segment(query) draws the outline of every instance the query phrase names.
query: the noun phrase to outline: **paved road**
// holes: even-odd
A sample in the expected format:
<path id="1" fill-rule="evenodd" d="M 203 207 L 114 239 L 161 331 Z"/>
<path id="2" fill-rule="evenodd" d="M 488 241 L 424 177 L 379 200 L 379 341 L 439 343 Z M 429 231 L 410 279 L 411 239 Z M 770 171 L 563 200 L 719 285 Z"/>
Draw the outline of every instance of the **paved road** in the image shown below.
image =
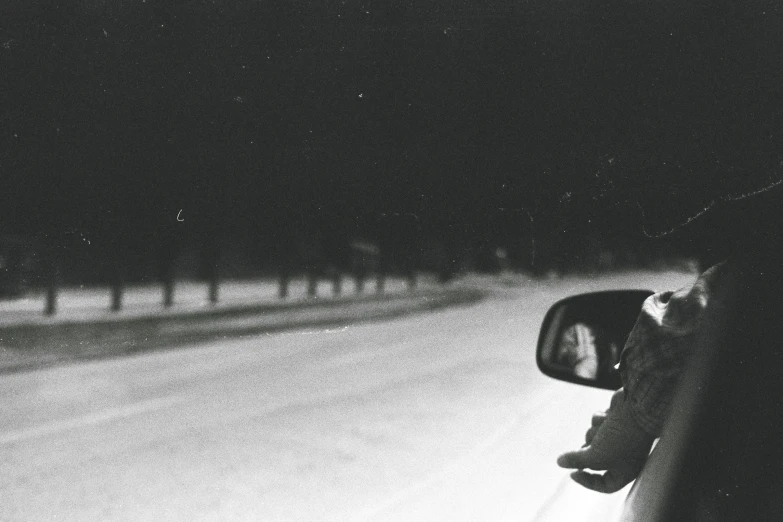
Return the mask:
<path id="1" fill-rule="evenodd" d="M 539 375 L 534 363 L 534 346 L 542 316 L 554 299 L 576 292 L 613 287 L 669 288 L 693 279 L 683 274 L 630 274 L 597 280 L 573 279 L 511 287 L 484 282 L 493 289 L 492 297 L 479 304 L 390 321 L 319 331 L 302 331 L 240 339 L 120 359 L 98 361 L 3 376 L 0 380 L 0 520 L 152 520 L 541 520 L 571 520 L 591 510 L 607 510 L 616 498 L 580 491 L 553 462 L 558 452 L 579 445 L 591 412 L 605 406 L 610 393 L 557 382 Z"/>

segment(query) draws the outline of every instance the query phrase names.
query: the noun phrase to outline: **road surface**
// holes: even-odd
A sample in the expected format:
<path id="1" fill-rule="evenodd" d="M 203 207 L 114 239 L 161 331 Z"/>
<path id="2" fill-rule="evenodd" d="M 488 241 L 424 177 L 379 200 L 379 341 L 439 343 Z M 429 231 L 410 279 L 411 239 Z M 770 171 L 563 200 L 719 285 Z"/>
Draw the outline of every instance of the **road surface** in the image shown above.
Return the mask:
<path id="1" fill-rule="evenodd" d="M 0 521 L 313 520 L 575 520 L 591 511 L 609 510 L 619 497 L 582 491 L 553 463 L 560 452 L 580 445 L 591 414 L 605 407 L 611 393 L 554 381 L 539 374 L 534 361 L 534 348 L 543 315 L 552 302 L 569 294 L 598 289 L 630 287 L 671 288 L 693 280 L 688 274 L 630 274 L 596 279 L 571 279 L 506 286 L 485 278 L 472 281 L 492 290 L 489 298 L 476 305 L 382 322 L 315 331 L 298 331 L 236 339 L 173 350 L 6 375 L 0 377 Z"/>

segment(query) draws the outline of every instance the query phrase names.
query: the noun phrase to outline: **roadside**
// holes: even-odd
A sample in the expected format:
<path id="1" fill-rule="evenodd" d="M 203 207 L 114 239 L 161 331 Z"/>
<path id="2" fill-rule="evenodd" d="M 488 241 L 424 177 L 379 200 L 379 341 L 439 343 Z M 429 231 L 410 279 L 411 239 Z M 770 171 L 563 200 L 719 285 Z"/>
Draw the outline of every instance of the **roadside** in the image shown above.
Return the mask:
<path id="1" fill-rule="evenodd" d="M 0 373 L 16 372 L 78 360 L 120 356 L 152 350 L 175 347 L 190 343 L 299 328 L 338 327 L 358 322 L 424 312 L 448 306 L 473 303 L 481 299 L 485 293 L 474 287 L 462 285 L 438 285 L 434 277 L 420 277 L 416 290 L 408 290 L 404 280 L 391 279 L 386 282 L 383 293 L 376 293 L 374 285 L 369 285 L 363 294 L 347 284 L 341 296 L 331 297 L 329 286 L 322 284 L 315 298 L 305 296 L 304 281 L 293 280 L 291 298 L 277 299 L 275 281 L 268 280 L 226 282 L 221 288 L 221 300 L 215 305 L 207 304 L 205 286 L 192 283 L 178 284 L 174 307 L 163 308 L 160 287 L 148 286 L 127 289 L 124 308 L 118 312 L 108 312 L 109 292 L 105 289 L 66 289 L 60 294 L 58 315 L 47 317 L 41 313 L 43 298 L 39 295 L 13 301 L 0 302 Z"/>
<path id="2" fill-rule="evenodd" d="M 175 285 L 171 307 L 163 307 L 163 286 L 157 283 L 129 285 L 124 289 L 121 308 L 118 312 L 109 310 L 112 298 L 110 287 L 62 287 L 58 293 L 56 314 L 49 316 L 44 315 L 45 297 L 43 290 L 34 291 L 18 299 L 0 300 L 0 327 L 23 324 L 47 324 L 101 320 L 126 320 L 130 318 L 164 315 L 176 315 L 207 310 L 212 311 L 264 304 L 297 304 L 307 302 L 332 301 L 334 297 L 332 283 L 324 279 L 318 282 L 315 298 L 307 296 L 307 281 L 303 276 L 290 280 L 287 298 L 282 299 L 278 296 L 279 284 L 275 278 L 242 279 L 221 281 L 217 303 L 213 304 L 209 302 L 209 288 L 206 282 L 180 281 Z M 360 296 L 371 296 L 376 294 L 376 280 L 367 280 L 363 292 L 358 292 L 354 280 L 344 277 L 339 298 L 350 298 Z M 409 293 L 406 279 L 389 277 L 384 286 L 383 295 L 395 295 Z M 440 287 L 432 274 L 420 274 L 417 279 L 416 290 L 428 290 Z"/>

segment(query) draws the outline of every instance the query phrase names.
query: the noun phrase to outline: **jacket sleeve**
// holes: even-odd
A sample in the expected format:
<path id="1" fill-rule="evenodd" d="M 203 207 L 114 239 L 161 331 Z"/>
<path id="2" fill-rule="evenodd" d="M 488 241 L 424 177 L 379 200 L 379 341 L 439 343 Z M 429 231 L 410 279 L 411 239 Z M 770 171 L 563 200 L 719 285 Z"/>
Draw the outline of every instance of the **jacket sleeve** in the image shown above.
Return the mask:
<path id="1" fill-rule="evenodd" d="M 702 274 L 691 287 L 685 287 L 679 290 L 656 293 L 644 302 L 641 312 L 621 354 L 620 371 L 626 397 L 630 402 L 631 413 L 639 425 L 649 434 L 657 437 L 669 413 L 673 396 L 682 371 L 693 349 L 695 339 L 698 334 L 704 311 L 725 267 L 720 263 Z"/>

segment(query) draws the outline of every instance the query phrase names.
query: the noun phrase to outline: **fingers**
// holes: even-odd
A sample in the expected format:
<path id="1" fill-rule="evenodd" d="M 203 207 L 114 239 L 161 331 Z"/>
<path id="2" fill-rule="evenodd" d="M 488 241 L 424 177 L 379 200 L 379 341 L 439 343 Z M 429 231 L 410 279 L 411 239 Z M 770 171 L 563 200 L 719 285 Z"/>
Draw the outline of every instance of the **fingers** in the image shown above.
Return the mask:
<path id="1" fill-rule="evenodd" d="M 566 453 L 559 457 L 557 462 L 559 466 L 579 470 L 571 473 L 572 479 L 579 484 L 591 490 L 603 493 L 613 493 L 621 489 L 635 478 L 635 474 L 629 472 L 625 472 L 615 468 L 609 470 L 604 473 L 595 473 L 584 471 L 584 468 L 597 469 L 601 469 L 601 465 L 595 461 L 594 453 L 589 447 Z"/>
<path id="2" fill-rule="evenodd" d="M 599 428 L 599 426 L 594 426 L 590 428 L 586 431 L 585 438 L 585 446 L 589 446 L 592 441 Z"/>
<path id="3" fill-rule="evenodd" d="M 580 471 L 575 471 L 570 474 L 571 478 L 577 483 L 586 488 L 595 491 L 600 491 L 603 487 L 603 479 L 602 475 Z"/>
<path id="4" fill-rule="evenodd" d="M 598 412 L 593 415 L 591 420 L 591 424 L 594 428 L 598 426 L 604 422 L 607 416 L 607 412 L 603 411 L 605 412 Z"/>
<path id="5" fill-rule="evenodd" d="M 629 413 L 624 398 L 624 393 L 621 389 L 613 395 L 609 411 L 593 414 L 591 421 L 591 426 L 585 434 L 585 445 L 577 450 L 564 453 L 558 458 L 557 463 L 560 467 L 578 470 L 571 474 L 574 481 L 591 490 L 604 493 L 612 493 L 620 490 L 634 479 L 641 470 L 649 452 L 653 439 L 639 428 Z"/>
<path id="6" fill-rule="evenodd" d="M 593 457 L 593 453 L 592 448 L 588 446 L 574 451 L 567 452 L 559 456 L 556 463 L 562 468 L 575 469 L 592 468 L 590 469 L 601 469 L 593 467 L 598 465 Z"/>
<path id="7" fill-rule="evenodd" d="M 591 428 L 588 429 L 585 435 L 585 446 L 589 445 L 593 439 L 599 428 L 607 418 L 607 412 L 598 412 L 593 415 L 591 421 Z"/>
<path id="8" fill-rule="evenodd" d="M 610 403 L 610 409 L 618 407 L 624 402 L 625 398 L 624 390 L 625 389 L 621 388 L 615 392 L 612 397 Z"/>
<path id="9" fill-rule="evenodd" d="M 628 478 L 621 473 L 615 470 L 610 470 L 602 474 L 592 473 L 581 471 L 575 471 L 570 475 L 573 480 L 584 487 L 594 491 L 607 494 L 616 492 L 620 490 L 633 480 L 633 477 Z"/>

